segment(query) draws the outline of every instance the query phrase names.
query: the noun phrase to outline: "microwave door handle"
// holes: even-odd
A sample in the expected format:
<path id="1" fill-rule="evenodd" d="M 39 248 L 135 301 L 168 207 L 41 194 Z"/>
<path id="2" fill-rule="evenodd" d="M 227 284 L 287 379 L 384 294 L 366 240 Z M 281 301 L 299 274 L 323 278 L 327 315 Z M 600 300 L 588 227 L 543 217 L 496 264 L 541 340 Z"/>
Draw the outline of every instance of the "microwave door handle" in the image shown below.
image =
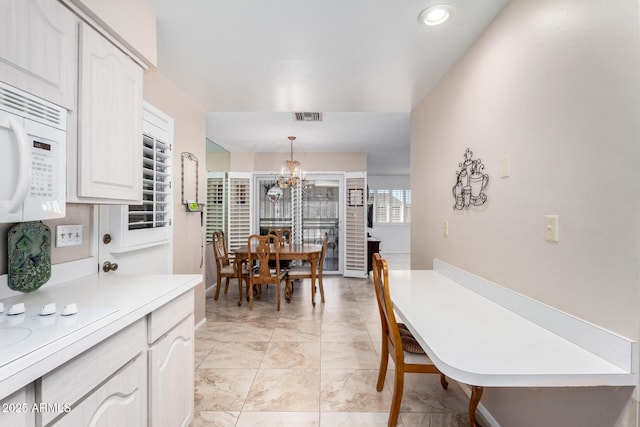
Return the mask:
<path id="1" fill-rule="evenodd" d="M 11 129 L 15 134 L 18 146 L 18 177 L 16 189 L 9 203 L 8 212 L 15 213 L 19 210 L 26 197 L 30 186 L 32 165 L 31 152 L 28 137 L 25 128 L 18 123 L 13 117 L 6 117 L 6 119 L 0 120 L 0 126 Z"/>

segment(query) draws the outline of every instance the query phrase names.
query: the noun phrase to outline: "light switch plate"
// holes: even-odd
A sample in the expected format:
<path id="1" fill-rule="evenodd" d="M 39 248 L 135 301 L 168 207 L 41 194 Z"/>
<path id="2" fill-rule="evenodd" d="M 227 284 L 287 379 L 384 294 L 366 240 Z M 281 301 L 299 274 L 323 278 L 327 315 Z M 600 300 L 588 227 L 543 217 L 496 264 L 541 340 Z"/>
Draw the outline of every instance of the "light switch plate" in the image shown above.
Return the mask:
<path id="1" fill-rule="evenodd" d="M 551 242 L 559 242 L 558 236 L 559 230 L 558 231 L 559 225 L 559 219 L 558 215 L 545 215 L 545 240 Z"/>
<path id="2" fill-rule="evenodd" d="M 82 225 L 57 225 L 56 228 L 56 247 L 62 247 L 78 245 L 82 245 Z"/>
<path id="3" fill-rule="evenodd" d="M 500 160 L 500 176 L 501 178 L 505 178 L 510 176 L 510 155 L 505 155 L 507 156 L 503 156 Z"/>

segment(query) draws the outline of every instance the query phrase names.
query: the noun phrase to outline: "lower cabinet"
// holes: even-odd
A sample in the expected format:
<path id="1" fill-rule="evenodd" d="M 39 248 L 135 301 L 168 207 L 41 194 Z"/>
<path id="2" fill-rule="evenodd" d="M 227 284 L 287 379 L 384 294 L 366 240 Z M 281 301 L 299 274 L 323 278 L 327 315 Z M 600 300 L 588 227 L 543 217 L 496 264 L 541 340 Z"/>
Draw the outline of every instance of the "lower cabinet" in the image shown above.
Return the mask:
<path id="1" fill-rule="evenodd" d="M 155 427 L 187 427 L 193 418 L 194 404 L 194 337 L 193 292 L 189 292 L 150 314 L 148 319 L 149 359 L 149 425 Z"/>
<path id="2" fill-rule="evenodd" d="M 151 426 L 165 426 L 169 427 L 188 426 L 193 417 L 194 397 L 193 361 L 194 357 L 193 332 L 193 314 L 185 319 L 149 349 L 149 418 Z"/>
<path id="3" fill-rule="evenodd" d="M 11 395 L 0 401 L 0 426 L 31 427 L 35 427 L 35 413 L 33 409 L 35 401 L 34 385 L 32 383 L 17 391 Z"/>
<path id="4" fill-rule="evenodd" d="M 126 426 L 147 426 L 147 367 L 145 354 L 141 353 L 140 355 L 117 372 L 105 383 L 86 397 L 68 413 L 51 425 L 57 427 L 93 426 L 97 427 Z"/>
<path id="5" fill-rule="evenodd" d="M 87 350 L 0 401 L 0 426 L 23 427 L 132 426 L 175 427 L 188 426 L 193 418 L 194 406 L 194 297 L 192 289 Z"/>
<path id="6" fill-rule="evenodd" d="M 53 406 L 36 414 L 37 424 L 45 426 L 51 425 L 62 426 L 82 426 L 117 425 L 110 420 L 125 416 L 137 420 L 142 420 L 143 424 L 138 423 L 125 425 L 146 425 L 147 416 L 147 370 L 146 321 L 141 319 L 77 356 L 61 366 L 46 374 L 36 382 L 36 395 L 43 404 Z"/>

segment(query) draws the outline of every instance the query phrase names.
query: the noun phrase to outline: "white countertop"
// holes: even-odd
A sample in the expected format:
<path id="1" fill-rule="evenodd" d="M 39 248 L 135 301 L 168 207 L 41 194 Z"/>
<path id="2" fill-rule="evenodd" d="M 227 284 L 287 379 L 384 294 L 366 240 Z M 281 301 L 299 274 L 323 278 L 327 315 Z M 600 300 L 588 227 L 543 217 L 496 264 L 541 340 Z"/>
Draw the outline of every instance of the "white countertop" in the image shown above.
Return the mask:
<path id="1" fill-rule="evenodd" d="M 57 321 L 67 321 L 59 315 L 66 304 L 76 303 L 80 314 L 86 313 L 87 308 L 95 310 L 98 319 L 55 340 L 35 349 L 25 344 L 20 348 L 22 341 L 5 348 L 0 345 L 0 359 L 9 352 L 20 353 L 18 357 L 10 357 L 12 361 L 0 366 L 0 399 L 36 379 L 141 318 L 202 282 L 202 276 L 198 274 L 169 275 L 121 275 L 117 273 L 106 275 L 93 275 L 2 300 L 5 307 L 5 314 L 0 314 L 0 327 L 7 327 L 10 319 L 6 312 L 10 305 L 21 302 L 32 311 L 52 302 L 56 303 L 58 319 L 51 319 Z"/>
<path id="2" fill-rule="evenodd" d="M 635 386 L 636 375 L 585 349 L 444 276 L 433 270 L 389 271 L 390 290 L 394 307 L 399 317 L 413 333 L 435 365 L 446 375 L 453 379 L 467 384 L 481 386 L 523 386 L 527 387 L 546 386 Z"/>

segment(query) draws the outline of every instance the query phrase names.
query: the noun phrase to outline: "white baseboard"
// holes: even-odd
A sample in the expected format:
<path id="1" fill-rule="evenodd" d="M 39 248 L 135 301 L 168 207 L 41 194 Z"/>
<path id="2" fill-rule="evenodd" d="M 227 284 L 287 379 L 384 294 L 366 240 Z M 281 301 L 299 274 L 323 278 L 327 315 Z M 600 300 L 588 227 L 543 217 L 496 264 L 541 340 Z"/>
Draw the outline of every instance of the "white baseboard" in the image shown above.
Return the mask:
<path id="1" fill-rule="evenodd" d="M 205 318 L 204 318 L 196 324 L 194 326 L 194 330 L 197 330 L 207 322 L 206 316 Z"/>

